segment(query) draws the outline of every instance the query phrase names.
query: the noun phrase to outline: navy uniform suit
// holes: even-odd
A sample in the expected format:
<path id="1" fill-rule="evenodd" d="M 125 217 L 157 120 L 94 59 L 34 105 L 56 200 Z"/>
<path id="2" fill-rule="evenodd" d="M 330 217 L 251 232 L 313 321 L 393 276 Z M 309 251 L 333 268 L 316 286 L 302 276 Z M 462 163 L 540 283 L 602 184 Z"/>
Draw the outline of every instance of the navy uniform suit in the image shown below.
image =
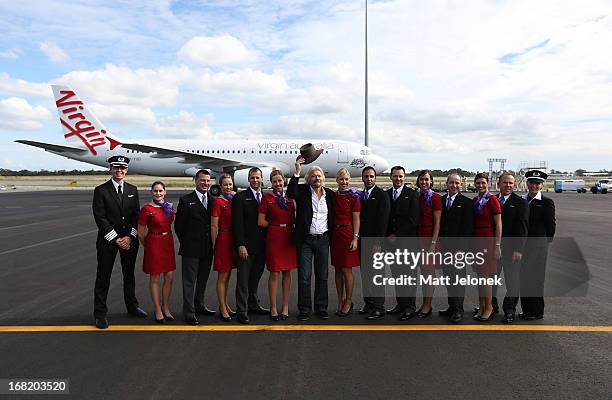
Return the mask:
<path id="1" fill-rule="evenodd" d="M 182 257 L 183 312 L 186 318 L 192 317 L 205 310 L 205 290 L 211 267 L 213 254 L 210 225 L 211 225 L 211 212 L 214 199 L 207 191 L 207 207 L 205 208 L 195 191 L 181 197 L 177 209 L 175 221 L 175 231 L 180 243 L 179 253 Z"/>
<path id="2" fill-rule="evenodd" d="M 469 250 L 470 242 L 473 231 L 474 216 L 473 209 L 473 200 L 458 192 L 455 197 L 450 208 L 447 208 L 448 193 L 441 197 L 442 207 L 439 238 L 440 236 L 441 251 L 446 252 L 450 252 L 465 251 Z M 465 294 L 465 285 L 453 285 L 457 278 L 466 278 L 466 267 L 458 268 L 453 265 L 444 265 L 443 270 L 444 276 L 450 277 L 450 283 L 447 287 L 449 309 L 450 313 L 457 312 L 464 312 L 463 306 Z"/>
<path id="3" fill-rule="evenodd" d="M 95 188 L 92 205 L 93 214 L 98 230 L 96 245 L 97 253 L 97 269 L 94 293 L 94 318 L 105 318 L 108 310 L 106 303 L 113 266 L 118 250 L 120 255 L 123 277 L 123 288 L 125 305 L 129 313 L 138 309 L 138 302 L 135 295 L 135 277 L 134 272 L 139 244 L 137 238 L 137 227 L 140 208 L 137 187 L 122 181 L 122 194 L 121 199 L 111 180 L 105 183 Z M 132 240 L 129 250 L 120 249 L 116 242 L 117 238 L 131 236 Z"/>
<path id="4" fill-rule="evenodd" d="M 367 199 L 362 199 L 362 204 L 360 216 L 360 236 L 361 240 L 368 238 L 381 238 L 386 237 L 389 220 L 390 204 L 387 194 L 379 186 L 374 186 L 371 190 L 370 194 Z M 360 244 L 361 249 L 363 255 L 361 272 L 365 306 L 363 308 L 370 312 L 375 311 L 384 312 L 384 288 L 378 288 L 373 286 L 372 279 L 375 272 L 371 264 L 372 256 L 372 248 L 366 248 Z M 377 243 L 383 244 L 372 239 L 371 244 Z"/>
<path id="5" fill-rule="evenodd" d="M 523 253 L 528 232 L 529 208 L 527 201 L 514 193 L 511 193 L 505 201 L 501 208 L 502 212 L 502 237 L 501 246 L 502 256 L 501 261 L 498 265 L 498 276 L 503 269 L 506 288 L 506 294 L 503 303 L 503 310 L 505 314 L 515 314 L 516 306 L 518 302 L 520 290 L 520 273 L 521 261 L 515 262 L 511 259 L 514 252 Z M 497 308 L 497 285 L 493 285 L 493 302 L 494 308 Z M 498 195 L 501 204 L 502 196 Z"/>
<path id="6" fill-rule="evenodd" d="M 393 200 L 394 187 L 390 188 L 386 192 L 390 205 L 389 221 L 387 228 L 387 236 L 393 235 L 402 238 L 415 238 L 417 235 L 417 229 L 420 217 L 419 192 L 404 185 L 396 200 Z M 406 312 L 414 312 L 416 309 L 416 285 L 408 286 L 395 286 L 396 294 L 397 308 L 400 313 Z M 396 278 L 402 275 L 416 276 L 416 269 L 407 270 L 406 266 L 393 266 L 391 269 L 392 275 Z M 416 240 L 411 242 L 410 247 L 416 248 Z M 395 247 L 390 243 L 391 251 L 395 251 Z"/>
<path id="7" fill-rule="evenodd" d="M 236 301 L 237 313 L 246 314 L 249 309 L 259 309 L 258 286 L 264 271 L 266 258 L 265 254 L 266 238 L 266 230 L 258 225 L 258 209 L 259 205 L 253 193 L 250 187 L 234 195 L 232 202 L 232 234 L 235 247 L 245 246 L 248 253 L 248 260 L 238 259 L 236 289 Z M 263 192 L 260 191 L 261 197 L 260 202 L 263 197 Z"/>
<path id="8" fill-rule="evenodd" d="M 556 230 L 555 207 L 553 200 L 542 195 L 540 200 L 539 198 L 527 199 L 529 202 L 529 226 L 527 243 L 525 245 L 522 261 L 521 274 L 520 280 L 521 284 L 520 292 L 521 302 L 521 307 L 524 315 L 535 317 L 542 317 L 544 313 L 544 298 L 543 298 L 545 274 L 549 243 L 552 242 Z"/>

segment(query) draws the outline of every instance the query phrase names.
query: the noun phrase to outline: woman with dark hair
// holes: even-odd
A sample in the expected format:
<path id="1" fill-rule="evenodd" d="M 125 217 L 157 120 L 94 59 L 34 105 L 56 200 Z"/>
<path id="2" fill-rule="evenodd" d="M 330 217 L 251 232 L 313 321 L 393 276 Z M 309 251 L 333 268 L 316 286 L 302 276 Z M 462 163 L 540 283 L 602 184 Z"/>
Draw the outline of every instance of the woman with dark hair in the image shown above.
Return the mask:
<path id="1" fill-rule="evenodd" d="M 483 172 L 477 174 L 474 179 L 474 184 L 479 194 L 473 199 L 474 215 L 474 224 L 473 231 L 475 251 L 486 251 L 483 264 L 474 263 L 472 268 L 477 273 L 479 278 L 484 277 L 489 277 L 497 273 L 497 261 L 501 256 L 501 247 L 500 247 L 502 231 L 501 214 L 501 206 L 497 196 L 491 195 L 488 190 L 488 174 Z M 492 285 L 479 285 L 478 289 L 479 293 L 479 308 L 473 319 L 480 321 L 488 321 L 494 318 L 492 299 Z"/>
<path id="2" fill-rule="evenodd" d="M 281 171 L 275 170 L 270 175 L 270 181 L 272 185 L 273 191 L 264 195 L 259 206 L 258 225 L 267 229 L 266 244 L 266 265 L 270 272 L 268 284 L 270 303 L 270 317 L 271 321 L 286 320 L 289 315 L 288 307 L 291 284 L 291 270 L 297 269 L 297 256 L 296 249 L 293 243 L 293 236 L 295 216 L 295 205 L 293 200 L 289 199 L 283 191 L 285 180 Z M 278 282 L 282 271 L 282 310 L 279 318 L 277 307 L 277 300 Z"/>
<path id="3" fill-rule="evenodd" d="M 223 174 L 218 181 L 221 188 L 221 194 L 213 204 L 211 212 L 211 237 L 214 253 L 213 269 L 218 272 L 218 277 L 216 285 L 217 294 L 219 305 L 219 316 L 224 322 L 229 322 L 235 314 L 227 304 L 227 294 L 231 270 L 237 266 L 237 255 L 233 245 L 232 230 L 232 201 L 234 194 L 232 177 L 228 174 Z"/>
<path id="4" fill-rule="evenodd" d="M 420 213 L 419 222 L 417 228 L 417 237 L 419 237 L 419 247 L 424 249 L 427 252 L 435 252 L 439 250 L 438 241 L 442 208 L 441 196 L 432 190 L 434 179 L 431 170 L 422 170 L 419 174 L 416 181 L 419 191 L 419 209 Z M 417 314 L 418 318 L 426 318 L 430 316 L 432 312 L 432 300 L 435 286 L 423 283 L 422 287 L 423 303 Z M 425 276 L 435 275 L 435 263 L 426 261 L 420 264 L 421 274 Z"/>
<path id="5" fill-rule="evenodd" d="M 339 189 L 334 197 L 334 223 L 331 236 L 331 263 L 335 268 L 335 280 L 338 297 L 338 308 L 335 314 L 342 317 L 349 316 L 353 309 L 352 297 L 354 285 L 354 278 L 352 268 L 360 266 L 360 255 L 358 249 L 361 204 L 359 191 L 350 188 L 350 172 L 345 168 L 341 168 L 336 175 L 336 181 Z"/>
<path id="6" fill-rule="evenodd" d="M 172 204 L 165 200 L 166 190 L 164 183 L 160 181 L 156 181 L 151 185 L 152 201 L 141 209 L 138 222 L 138 238 L 144 248 L 143 271 L 151 276 L 149 285 L 152 299 L 155 309 L 155 322 L 175 321 L 169 309 L 169 300 L 172 288 L 174 270 L 176 269 L 174 243 L 171 226 L 176 214 Z M 160 302 L 160 277 L 163 273 L 164 280 L 162 290 L 162 298 Z"/>

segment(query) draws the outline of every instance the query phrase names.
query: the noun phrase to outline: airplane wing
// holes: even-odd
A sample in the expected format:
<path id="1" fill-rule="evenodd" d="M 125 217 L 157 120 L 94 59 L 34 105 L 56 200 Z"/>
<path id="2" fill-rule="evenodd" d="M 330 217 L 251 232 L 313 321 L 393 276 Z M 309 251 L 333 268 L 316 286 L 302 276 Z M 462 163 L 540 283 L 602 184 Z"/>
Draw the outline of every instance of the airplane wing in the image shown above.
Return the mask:
<path id="1" fill-rule="evenodd" d="M 46 151 L 50 151 L 61 154 L 61 153 L 84 154 L 88 152 L 88 150 L 84 149 L 66 146 L 33 141 L 25 140 L 15 140 L 15 142 L 45 149 Z"/>
<path id="2" fill-rule="evenodd" d="M 246 163 L 241 161 L 228 158 L 219 157 L 165 148 L 134 143 L 122 143 L 121 146 L 128 149 L 146 153 L 155 153 L 151 158 L 183 158 L 178 162 L 188 164 L 199 163 L 205 167 L 218 170 L 222 170 L 226 168 L 241 169 L 255 167 L 262 167 L 270 166 L 266 163 L 256 162 L 250 162 Z"/>

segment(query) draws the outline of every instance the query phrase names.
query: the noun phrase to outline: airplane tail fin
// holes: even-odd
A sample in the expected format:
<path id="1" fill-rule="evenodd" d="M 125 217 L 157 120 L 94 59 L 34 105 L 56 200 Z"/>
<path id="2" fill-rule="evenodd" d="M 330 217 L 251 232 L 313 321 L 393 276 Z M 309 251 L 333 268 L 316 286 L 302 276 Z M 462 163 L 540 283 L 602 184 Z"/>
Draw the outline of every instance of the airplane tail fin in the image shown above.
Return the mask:
<path id="1" fill-rule="evenodd" d="M 55 102 L 58 111 L 60 122 L 64 131 L 64 136 L 67 144 L 71 146 L 89 150 L 95 156 L 100 149 L 105 149 L 112 150 L 121 145 L 121 140 L 111 135 L 108 131 L 88 108 L 75 92 L 69 86 L 56 85 L 52 85 Z"/>

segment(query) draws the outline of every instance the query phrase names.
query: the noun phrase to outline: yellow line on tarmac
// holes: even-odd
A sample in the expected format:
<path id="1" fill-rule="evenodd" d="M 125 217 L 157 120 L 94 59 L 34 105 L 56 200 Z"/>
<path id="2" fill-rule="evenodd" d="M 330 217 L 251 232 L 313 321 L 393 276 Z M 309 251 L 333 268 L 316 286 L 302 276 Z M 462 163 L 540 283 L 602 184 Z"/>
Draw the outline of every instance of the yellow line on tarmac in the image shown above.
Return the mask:
<path id="1" fill-rule="evenodd" d="M 558 332 L 612 332 L 612 326 L 606 325 L 518 325 L 200 325 L 196 326 L 184 325 L 167 325 L 112 325 L 105 331 L 126 332 L 160 331 L 164 332 L 177 331 L 225 332 L 230 331 L 535 331 Z M 0 332 L 69 332 L 102 331 L 91 325 L 79 325 L 57 326 L 50 325 L 46 326 L 0 326 Z"/>

